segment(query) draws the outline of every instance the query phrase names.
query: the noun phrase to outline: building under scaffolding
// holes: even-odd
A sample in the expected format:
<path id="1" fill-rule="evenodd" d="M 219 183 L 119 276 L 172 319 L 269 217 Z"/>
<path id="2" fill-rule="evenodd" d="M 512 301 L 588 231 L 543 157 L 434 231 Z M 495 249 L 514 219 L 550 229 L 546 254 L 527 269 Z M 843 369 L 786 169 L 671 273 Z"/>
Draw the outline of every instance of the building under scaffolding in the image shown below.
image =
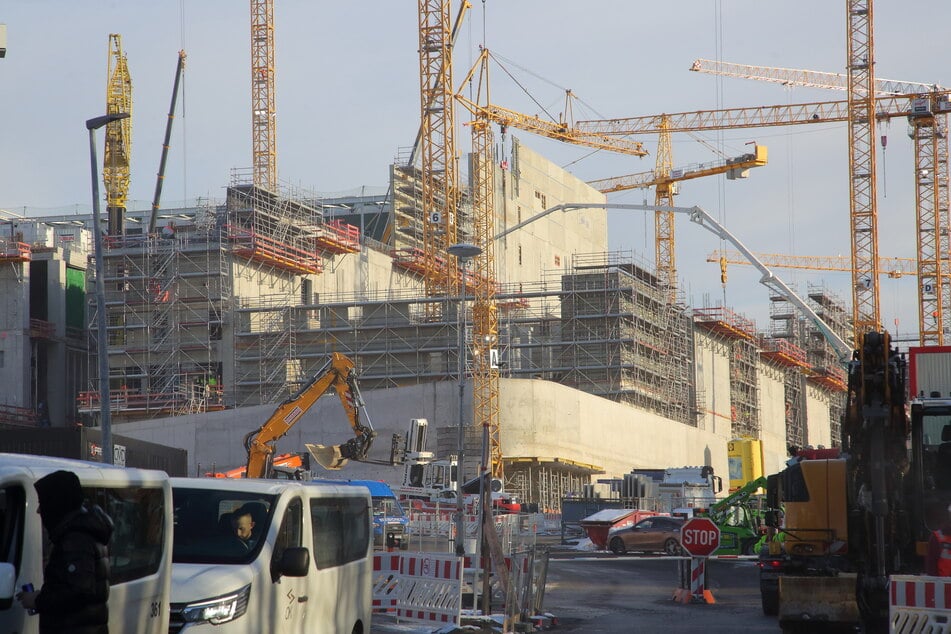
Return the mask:
<path id="1" fill-rule="evenodd" d="M 460 321 L 459 308 L 472 309 L 465 297 L 426 296 L 419 266 L 419 207 L 416 169 L 393 168 L 390 201 L 369 196 L 335 197 L 330 201 L 299 191 L 272 192 L 253 186 L 236 173 L 224 203 L 163 212 L 159 234 L 144 236 L 133 210 L 126 233 L 105 238 L 103 264 L 106 289 L 111 411 L 116 422 L 275 403 L 296 391 L 334 351 L 354 358 L 363 391 L 458 381 L 460 323 L 473 324 L 472 314 Z M 722 433 L 707 428 L 711 409 L 728 402 L 729 437 L 761 437 L 765 412 L 760 391 L 764 363 L 785 387 L 787 402 L 800 413 L 785 422 L 789 438 L 805 438 L 807 391 L 839 389 L 827 351 L 804 330 L 797 342 L 758 335 L 755 324 L 725 308 L 690 310 L 680 297 L 671 303 L 652 266 L 626 254 L 606 252 L 606 218 L 596 208 L 543 219 L 529 231 L 506 237 L 498 259 L 506 280 L 497 284 L 495 299 L 499 312 L 499 368 L 503 379 L 544 379 L 629 407 L 640 419 L 695 432 Z M 507 180 L 499 223 L 509 227 L 562 202 L 602 202 L 604 197 L 523 147 Z M 558 497 L 604 470 L 597 460 L 519 451 L 503 457 L 509 486 L 527 501 L 553 508 Z M 697 349 L 712 340 L 729 368 L 728 395 L 711 383 L 713 375 L 698 366 Z M 88 389 L 79 395 L 79 411 L 92 421 L 99 410 L 98 361 L 91 355 L 88 366 Z M 831 314 L 836 307 L 811 290 L 810 298 Z M 467 457 L 479 456 L 478 434 L 467 442 Z M 96 303 L 87 301 L 88 325 L 97 323 Z M 460 338 L 468 348 L 474 337 L 469 326 Z M 90 350 L 96 350 L 96 328 L 90 328 Z"/>

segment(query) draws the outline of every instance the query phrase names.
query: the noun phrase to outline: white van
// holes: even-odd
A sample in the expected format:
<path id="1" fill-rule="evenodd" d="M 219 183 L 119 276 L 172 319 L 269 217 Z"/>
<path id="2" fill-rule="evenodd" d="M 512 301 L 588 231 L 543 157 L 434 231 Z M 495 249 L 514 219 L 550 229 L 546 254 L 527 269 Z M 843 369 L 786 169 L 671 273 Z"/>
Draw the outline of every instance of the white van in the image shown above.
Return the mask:
<path id="1" fill-rule="evenodd" d="M 87 501 L 97 504 L 113 519 L 114 529 L 109 546 L 111 582 L 109 601 L 109 631 L 135 634 L 166 634 L 168 630 L 168 599 L 171 579 L 172 499 L 168 477 L 165 472 L 117 467 L 97 463 L 33 455 L 0 453 L 0 632 L 35 634 L 39 629 L 39 616 L 30 615 L 13 597 L 17 590 L 30 582 L 39 590 L 43 582 L 44 547 L 48 546 L 37 510 L 38 502 L 33 483 L 52 472 L 63 469 L 77 473 Z"/>
<path id="2" fill-rule="evenodd" d="M 315 634 L 319 633 L 368 634 L 372 610 L 372 518 L 370 493 L 363 487 L 255 479 L 171 478 L 175 513 L 170 634 L 233 633 Z M 239 527 L 250 538 L 242 539 L 236 534 Z"/>

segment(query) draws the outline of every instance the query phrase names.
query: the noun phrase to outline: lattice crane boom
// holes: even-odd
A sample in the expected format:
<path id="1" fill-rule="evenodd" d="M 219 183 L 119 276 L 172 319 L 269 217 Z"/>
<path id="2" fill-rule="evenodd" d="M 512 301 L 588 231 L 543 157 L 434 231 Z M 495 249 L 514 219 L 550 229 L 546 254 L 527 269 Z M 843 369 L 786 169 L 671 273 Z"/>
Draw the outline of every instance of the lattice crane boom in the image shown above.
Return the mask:
<path id="1" fill-rule="evenodd" d="M 659 169 L 627 175 L 591 180 L 586 183 L 603 193 L 608 193 L 673 184 L 683 181 L 721 174 L 734 174 L 733 178 L 743 178 L 746 170 L 767 165 L 768 159 L 767 146 L 755 145 L 753 152 L 730 158 L 719 159 L 667 170 L 666 174 Z"/>
<path id="2" fill-rule="evenodd" d="M 579 130 L 566 122 L 555 122 L 546 120 L 536 116 L 522 113 L 494 104 L 478 104 L 457 93 L 456 99 L 476 116 L 493 122 L 505 127 L 510 127 L 519 129 L 552 139 L 591 148 L 638 156 L 645 156 L 649 153 L 644 148 L 642 143 L 621 138 L 613 138 L 600 133 Z"/>
<path id="3" fill-rule="evenodd" d="M 109 235 L 122 235 L 124 231 L 124 222 L 130 179 L 132 92 L 132 84 L 125 53 L 123 52 L 120 34 L 110 34 L 107 73 L 106 114 L 129 113 L 129 117 L 111 122 L 106 125 L 103 165 L 104 188 L 107 202 L 108 230 Z"/>
<path id="4" fill-rule="evenodd" d="M 795 86 L 848 91 L 848 76 L 839 73 L 776 67 L 759 66 L 697 58 L 689 69 L 698 73 L 776 83 L 786 86 Z M 877 96 L 929 93 L 935 90 L 944 90 L 940 85 L 885 79 L 875 77 L 874 82 L 874 89 Z"/>
<path id="5" fill-rule="evenodd" d="M 816 256 L 756 253 L 757 257 L 770 267 L 791 269 L 825 271 L 851 272 L 851 261 L 850 256 Z M 878 267 L 881 272 L 891 278 L 898 278 L 917 275 L 917 262 L 916 258 L 880 257 Z M 749 261 L 744 255 L 736 251 L 728 250 L 716 250 L 707 255 L 707 261 L 723 264 L 740 265 L 748 265 Z"/>
<path id="6" fill-rule="evenodd" d="M 274 7 L 273 0 L 251 0 L 251 94 L 253 181 L 255 186 L 275 192 L 277 185 L 275 94 L 274 21 Z"/>

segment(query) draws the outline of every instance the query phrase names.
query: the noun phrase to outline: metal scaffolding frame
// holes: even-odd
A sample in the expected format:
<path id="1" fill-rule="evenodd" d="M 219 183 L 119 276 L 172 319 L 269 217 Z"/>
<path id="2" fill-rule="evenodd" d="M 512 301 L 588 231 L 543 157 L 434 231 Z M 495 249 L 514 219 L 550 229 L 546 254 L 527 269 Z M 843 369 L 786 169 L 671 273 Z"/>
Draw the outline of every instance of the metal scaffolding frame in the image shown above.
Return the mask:
<path id="1" fill-rule="evenodd" d="M 103 271 L 106 290 L 107 328 L 112 410 L 117 418 L 134 418 L 222 409 L 222 366 L 218 348 L 232 292 L 225 243 L 216 221 L 216 209 L 206 208 L 190 218 L 168 223 L 159 234 L 150 236 L 132 233 L 104 238 Z M 91 389 L 80 394 L 79 413 L 90 415 L 99 410 L 99 391 Z M 88 369 L 90 387 L 99 384 L 98 359 L 90 354 Z M 91 324 L 97 320 L 97 306 L 91 291 L 87 296 Z M 98 331 L 91 327 L 89 349 L 96 350 Z"/>

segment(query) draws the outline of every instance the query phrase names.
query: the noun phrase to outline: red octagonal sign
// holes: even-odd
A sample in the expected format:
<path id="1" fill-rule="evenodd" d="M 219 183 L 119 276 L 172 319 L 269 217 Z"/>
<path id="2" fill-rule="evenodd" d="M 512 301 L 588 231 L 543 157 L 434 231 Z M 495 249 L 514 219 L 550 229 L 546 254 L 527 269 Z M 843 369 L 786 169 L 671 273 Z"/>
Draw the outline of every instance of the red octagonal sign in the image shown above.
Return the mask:
<path id="1" fill-rule="evenodd" d="M 708 518 L 691 518 L 681 527 L 681 545 L 688 554 L 695 557 L 706 557 L 713 553 L 719 546 L 720 536 L 720 530 L 713 521 Z"/>

